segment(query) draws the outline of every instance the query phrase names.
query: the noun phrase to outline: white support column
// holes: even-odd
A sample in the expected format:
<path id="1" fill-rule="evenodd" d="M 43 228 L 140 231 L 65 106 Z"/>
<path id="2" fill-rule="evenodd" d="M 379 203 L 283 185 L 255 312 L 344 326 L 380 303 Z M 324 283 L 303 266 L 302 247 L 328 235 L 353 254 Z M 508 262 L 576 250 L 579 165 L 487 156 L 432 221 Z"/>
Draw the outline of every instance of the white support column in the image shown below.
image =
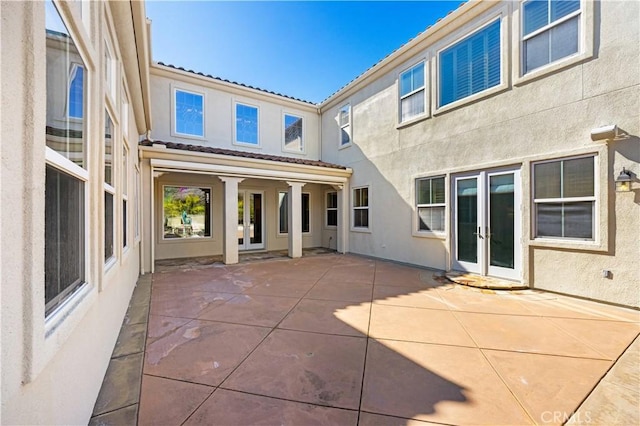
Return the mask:
<path id="1" fill-rule="evenodd" d="M 238 227 L 238 185 L 245 179 L 235 177 L 217 176 L 223 183 L 224 188 L 223 215 L 223 262 L 226 264 L 234 264 L 238 263 L 238 239 L 237 235 Z"/>
<path id="2" fill-rule="evenodd" d="M 350 210 L 349 201 L 349 187 L 347 183 L 333 187 L 338 191 L 337 196 L 337 207 L 338 211 L 337 218 L 337 251 L 340 253 L 347 253 L 349 249 L 349 214 Z"/>
<path id="3" fill-rule="evenodd" d="M 298 258 L 302 256 L 302 194 L 301 190 L 305 183 L 301 182 L 286 182 L 289 186 L 288 195 L 288 255 L 292 258 Z"/>

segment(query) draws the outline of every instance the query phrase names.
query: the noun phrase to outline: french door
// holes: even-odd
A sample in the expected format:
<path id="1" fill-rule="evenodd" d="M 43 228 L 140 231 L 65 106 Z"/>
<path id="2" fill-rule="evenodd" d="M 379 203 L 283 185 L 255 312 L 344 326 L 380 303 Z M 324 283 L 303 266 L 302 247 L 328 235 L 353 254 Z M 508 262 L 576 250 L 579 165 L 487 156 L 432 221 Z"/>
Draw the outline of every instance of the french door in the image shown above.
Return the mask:
<path id="1" fill-rule="evenodd" d="M 452 184 L 453 212 L 453 245 L 453 269 L 480 274 L 516 280 L 521 280 L 521 208 L 520 173 L 519 169 L 501 169 L 454 176 Z"/>
<path id="2" fill-rule="evenodd" d="M 264 241 L 264 193 L 259 191 L 251 191 L 247 190 L 238 192 L 238 229 L 237 234 L 238 238 L 239 250 L 251 250 L 264 249 L 265 246 Z"/>

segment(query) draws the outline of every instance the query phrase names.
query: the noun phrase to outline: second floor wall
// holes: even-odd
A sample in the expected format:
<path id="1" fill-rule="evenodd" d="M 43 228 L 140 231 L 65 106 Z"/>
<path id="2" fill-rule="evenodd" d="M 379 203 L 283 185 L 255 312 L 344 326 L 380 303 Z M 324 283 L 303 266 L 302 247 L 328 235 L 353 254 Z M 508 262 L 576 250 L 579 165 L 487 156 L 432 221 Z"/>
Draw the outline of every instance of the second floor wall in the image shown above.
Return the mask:
<path id="1" fill-rule="evenodd" d="M 321 104 L 323 160 L 355 168 L 359 162 L 388 163 L 395 153 L 407 153 L 401 164 L 411 157 L 424 170 L 439 170 L 464 166 L 470 157 L 477 163 L 488 163 L 590 145 L 589 130 L 615 122 L 622 127 L 633 128 L 638 111 L 629 112 L 628 123 L 619 116 L 635 99 L 622 92 L 640 85 L 640 39 L 638 27 L 638 4 L 618 1 L 573 1 L 561 2 L 503 1 L 467 3 L 365 73 Z M 549 9 L 543 14 L 530 12 L 529 7 L 545 7 Z M 532 17 L 544 16 L 546 20 L 535 27 Z M 550 55 L 545 59 L 541 53 L 532 59 L 534 48 Z M 553 12 L 557 4 L 568 9 L 558 11 L 554 21 Z M 563 25 L 574 25 L 573 30 L 564 32 Z M 415 152 L 420 152 L 423 159 L 416 161 Z M 545 37 L 552 37 L 550 44 L 543 43 Z"/>
<path id="2" fill-rule="evenodd" d="M 313 160 L 320 160 L 320 120 L 317 107 L 313 104 L 283 96 L 160 64 L 154 64 L 151 68 L 151 98 L 154 123 L 151 139 L 188 144 Z"/>

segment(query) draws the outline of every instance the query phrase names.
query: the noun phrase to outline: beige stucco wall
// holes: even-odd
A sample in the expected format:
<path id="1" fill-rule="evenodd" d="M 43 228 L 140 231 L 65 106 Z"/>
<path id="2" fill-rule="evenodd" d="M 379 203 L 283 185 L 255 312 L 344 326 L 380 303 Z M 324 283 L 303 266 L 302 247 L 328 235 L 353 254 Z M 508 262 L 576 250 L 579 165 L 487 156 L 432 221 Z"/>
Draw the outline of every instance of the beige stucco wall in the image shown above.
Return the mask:
<path id="1" fill-rule="evenodd" d="M 128 133 L 130 143 L 129 196 L 129 248 L 122 250 L 122 215 L 120 207 L 116 207 L 116 260 L 107 270 L 104 266 L 103 245 L 103 187 L 101 147 L 104 134 L 104 114 L 102 53 L 105 9 L 103 4 L 92 3 L 86 15 L 86 28 L 75 2 L 60 7 L 76 43 L 82 44 L 89 73 L 91 91 L 86 108 L 88 140 L 101 142 L 92 143 L 88 160 L 87 241 L 86 284 L 71 297 L 65 307 L 46 318 L 44 305 L 45 159 L 46 90 L 46 68 L 45 11 L 43 2 L 0 2 L 2 86 L 1 99 L 2 132 L 0 141 L 0 273 L 2 306 L 1 337 L 1 394 L 0 423 L 5 424 L 88 424 L 139 270 L 139 246 L 134 237 L 134 166 L 137 155 L 137 134 L 133 108 L 129 105 L 130 125 L 122 134 Z M 115 199 L 120 200 L 122 184 L 120 180 Z"/>
<path id="2" fill-rule="evenodd" d="M 164 259 L 218 255 L 222 255 L 223 211 L 224 187 L 218 177 L 210 175 L 179 173 L 166 173 L 156 178 L 154 196 L 156 206 L 154 210 L 154 217 L 155 259 Z M 207 187 L 211 189 L 211 237 L 195 238 L 163 239 L 163 189 L 164 185 L 175 186 L 186 186 Z M 278 233 L 278 192 L 287 191 L 288 187 L 285 181 L 278 181 L 262 179 L 245 179 L 239 186 L 239 191 L 254 191 L 263 193 L 264 234 L 265 250 L 286 250 L 288 246 L 288 235 Z M 326 185 L 308 183 L 303 187 L 302 192 L 310 194 L 310 233 L 303 233 L 302 242 L 304 248 L 310 247 L 329 246 L 329 234 L 325 235 L 323 198 Z M 332 236 L 332 244 L 335 249 L 336 236 Z"/>
<path id="3" fill-rule="evenodd" d="M 507 166 L 520 168 L 522 180 L 522 223 L 523 281 L 534 287 L 636 307 L 640 306 L 640 273 L 635 260 L 640 257 L 640 216 L 639 183 L 631 193 L 614 193 L 613 180 L 624 167 L 638 174 L 640 158 L 640 70 L 639 4 L 631 2 L 609 1 L 590 4 L 588 12 L 593 17 L 594 57 L 517 85 L 509 72 L 502 90 L 489 96 L 434 115 L 409 125 L 398 126 L 398 74 L 423 59 L 432 59 L 445 40 L 452 40 L 473 30 L 474 24 L 500 10 L 505 10 L 507 29 L 517 21 L 517 9 L 510 4 L 490 2 L 482 6 L 468 5 L 465 20 L 470 21 L 460 29 L 453 23 L 443 26 L 421 43 L 401 52 L 396 60 L 385 61 L 379 72 L 372 71 L 322 106 L 322 159 L 354 168 L 351 187 L 370 186 L 370 232 L 350 232 L 350 251 L 446 270 L 451 268 L 451 223 L 447 223 L 446 233 L 437 239 L 413 236 L 415 217 L 413 190 L 416 177 L 446 175 L 449 189 L 451 174 Z M 598 202 L 598 239 L 594 244 L 540 243 L 531 238 L 530 166 L 532 161 L 585 153 L 597 153 L 600 164 Z M 352 108 L 352 146 L 338 150 L 339 130 L 336 119 L 340 107 L 348 102 Z M 609 143 L 591 141 L 590 129 L 616 123 L 628 136 Z M 432 86 L 435 67 L 430 60 L 427 87 L 435 96 Z M 506 58 L 517 58 L 510 40 L 505 51 Z M 602 278 L 602 269 L 612 270 L 611 278 Z M 447 216 L 451 215 L 450 196 L 447 203 Z"/>
<path id="4" fill-rule="evenodd" d="M 316 106 L 286 98 L 205 77 L 155 64 L 151 69 L 151 95 L 154 124 L 151 135 L 153 139 L 267 154 L 318 160 L 320 155 L 319 136 L 319 116 Z M 204 95 L 204 138 L 186 137 L 175 133 L 173 126 L 173 89 L 189 90 Z M 235 144 L 235 108 L 236 102 L 258 107 L 259 135 L 259 146 L 252 146 L 245 144 Z M 298 153 L 284 150 L 284 126 L 283 122 L 285 113 L 303 117 L 303 152 Z"/>

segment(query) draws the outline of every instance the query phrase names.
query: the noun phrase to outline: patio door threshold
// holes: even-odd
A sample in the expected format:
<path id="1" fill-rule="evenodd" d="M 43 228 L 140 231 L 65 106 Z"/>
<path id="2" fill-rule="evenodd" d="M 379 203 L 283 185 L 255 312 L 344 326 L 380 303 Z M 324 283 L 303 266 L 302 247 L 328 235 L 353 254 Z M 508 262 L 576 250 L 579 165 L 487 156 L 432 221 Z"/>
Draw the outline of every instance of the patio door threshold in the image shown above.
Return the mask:
<path id="1" fill-rule="evenodd" d="M 520 282 L 507 279 L 481 275 L 465 272 L 451 271 L 444 274 L 446 278 L 453 283 L 467 286 L 481 289 L 494 290 L 518 290 L 527 289 L 530 287 Z"/>

